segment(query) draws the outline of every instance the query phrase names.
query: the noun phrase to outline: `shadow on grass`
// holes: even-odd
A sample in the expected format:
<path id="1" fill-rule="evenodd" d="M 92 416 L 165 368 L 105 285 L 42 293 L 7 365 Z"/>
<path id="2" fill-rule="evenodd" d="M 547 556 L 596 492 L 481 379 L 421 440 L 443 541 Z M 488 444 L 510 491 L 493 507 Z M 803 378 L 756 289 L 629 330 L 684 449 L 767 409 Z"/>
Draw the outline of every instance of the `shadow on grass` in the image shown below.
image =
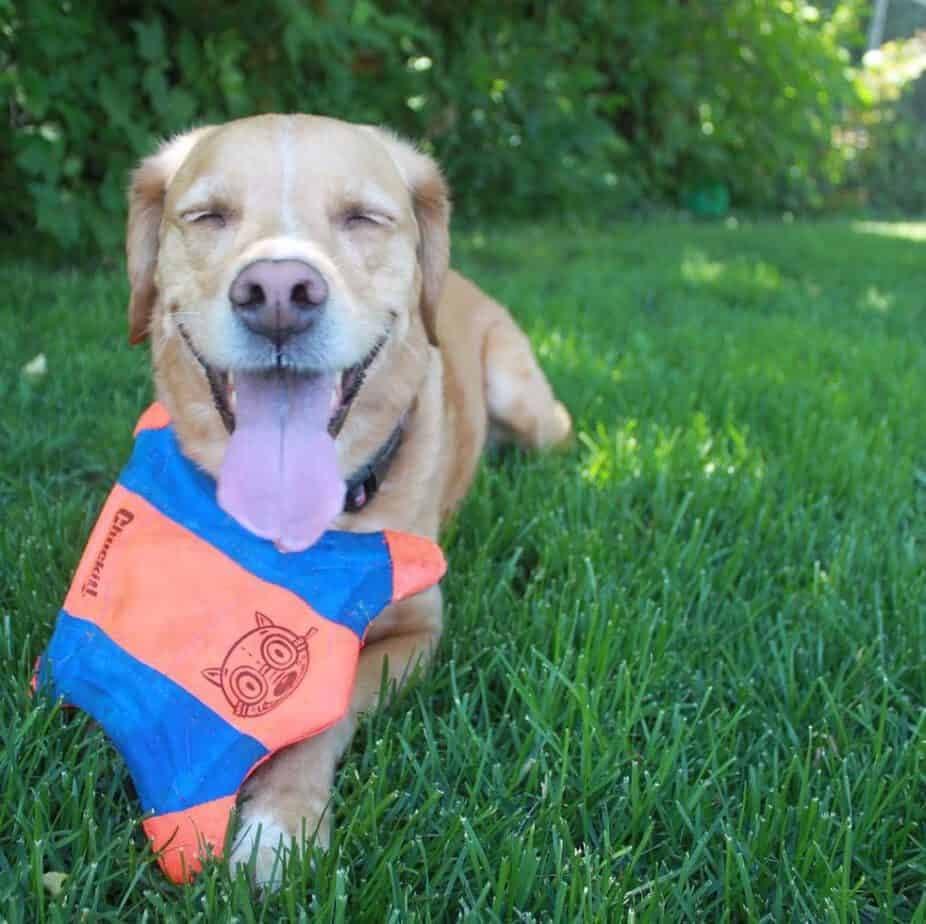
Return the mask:
<path id="1" fill-rule="evenodd" d="M 923 241 L 852 225 L 768 225 L 741 228 L 673 226 L 624 229 L 612 238 L 592 234 L 583 242 L 548 236 L 500 238 L 463 253 L 463 265 L 477 277 L 491 265 L 489 290 L 509 305 L 528 331 L 555 390 L 573 413 L 579 437 L 574 451 L 555 462 L 517 454 L 495 474 L 508 483 L 499 510 L 528 504 L 533 491 L 585 512 L 571 517 L 578 531 L 601 495 L 645 525 L 665 518 L 691 493 L 685 523 L 716 509 L 736 520 L 739 508 L 755 508 L 761 496 L 780 509 L 826 507 L 832 517 L 893 515 L 912 502 L 914 433 L 922 429 L 921 381 L 926 369 L 920 345 L 926 274 Z M 620 516 L 605 514 L 600 527 L 620 529 Z"/>

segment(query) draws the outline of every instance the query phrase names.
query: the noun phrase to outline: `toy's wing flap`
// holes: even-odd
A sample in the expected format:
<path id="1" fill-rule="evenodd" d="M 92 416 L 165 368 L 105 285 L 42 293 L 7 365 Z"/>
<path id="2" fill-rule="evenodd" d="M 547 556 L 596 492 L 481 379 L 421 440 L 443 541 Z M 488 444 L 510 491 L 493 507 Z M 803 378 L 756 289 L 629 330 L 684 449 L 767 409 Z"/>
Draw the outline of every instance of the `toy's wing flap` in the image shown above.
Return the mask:
<path id="1" fill-rule="evenodd" d="M 429 539 L 413 534 L 385 530 L 384 533 L 392 562 L 393 574 L 393 586 L 392 601 L 397 602 L 415 595 L 437 584 L 443 577 L 447 569 L 446 561 L 439 546 Z"/>

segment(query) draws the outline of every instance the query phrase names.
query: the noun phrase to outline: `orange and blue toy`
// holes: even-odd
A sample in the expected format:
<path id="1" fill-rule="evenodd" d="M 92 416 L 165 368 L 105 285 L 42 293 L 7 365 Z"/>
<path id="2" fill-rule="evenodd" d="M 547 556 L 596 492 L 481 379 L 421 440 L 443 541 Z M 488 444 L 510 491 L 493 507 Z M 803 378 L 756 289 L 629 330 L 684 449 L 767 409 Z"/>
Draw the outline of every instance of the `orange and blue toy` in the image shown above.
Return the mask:
<path id="1" fill-rule="evenodd" d="M 188 881 L 200 869 L 203 855 L 220 856 L 238 789 L 253 769 L 279 749 L 319 733 L 342 718 L 348 707 L 359 654 L 368 625 L 386 606 L 438 583 L 446 567 L 439 547 L 427 539 L 398 532 L 354 533 L 328 531 L 306 551 L 286 554 L 249 532 L 216 504 L 214 481 L 182 455 L 165 409 L 156 403 L 139 420 L 133 453 L 106 502 L 76 572 L 37 674 L 37 686 L 90 713 L 103 727 L 125 759 L 147 819 L 142 823 L 166 874 L 175 882 Z"/>

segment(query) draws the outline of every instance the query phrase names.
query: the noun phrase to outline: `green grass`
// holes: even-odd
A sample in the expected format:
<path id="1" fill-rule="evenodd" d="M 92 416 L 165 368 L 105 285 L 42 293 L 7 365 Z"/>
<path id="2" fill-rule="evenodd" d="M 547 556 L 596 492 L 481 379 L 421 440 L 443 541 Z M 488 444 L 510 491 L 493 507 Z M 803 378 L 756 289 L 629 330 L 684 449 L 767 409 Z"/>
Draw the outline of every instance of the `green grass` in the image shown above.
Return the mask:
<path id="1" fill-rule="evenodd" d="M 331 853 L 294 861 L 282 893 L 261 899 L 215 866 L 189 889 L 168 885 L 147 854 L 130 782 L 101 732 L 83 717 L 31 703 L 25 689 L 96 511 L 129 448 L 131 424 L 149 396 L 145 355 L 124 345 L 125 284 L 119 273 L 5 265 L 0 275 L 6 305 L 0 350 L 1 670 L 8 679 L 0 693 L 0 904 L 10 921 L 599 921 L 926 921 L 926 520 L 926 225 L 766 224 L 750 226 L 621 225 L 609 233 L 576 233 L 551 227 L 459 237 L 455 262 L 515 309 L 579 427 L 574 451 L 547 459 L 508 452 L 483 467 L 464 509 L 445 532 L 447 631 L 434 671 L 403 699 L 365 721 L 343 768 L 334 798 L 337 828 Z M 29 383 L 19 369 L 39 351 L 48 356 L 48 375 Z M 69 874 L 57 898 L 40 886 L 48 870 Z"/>

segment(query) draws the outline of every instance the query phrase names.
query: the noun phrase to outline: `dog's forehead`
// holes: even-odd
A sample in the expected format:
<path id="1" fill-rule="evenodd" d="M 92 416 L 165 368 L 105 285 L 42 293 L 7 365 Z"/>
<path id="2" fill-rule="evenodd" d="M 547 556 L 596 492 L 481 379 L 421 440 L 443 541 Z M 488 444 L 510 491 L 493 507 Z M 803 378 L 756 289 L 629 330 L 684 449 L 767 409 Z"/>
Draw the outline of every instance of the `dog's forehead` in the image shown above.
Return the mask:
<path id="1" fill-rule="evenodd" d="M 408 186 L 389 150 L 374 131 L 366 127 L 317 116 L 262 116 L 228 123 L 211 132 L 196 144 L 175 175 L 169 193 L 171 199 L 194 197 L 208 198 L 211 193 L 232 194 L 236 191 L 260 194 L 284 182 L 293 189 L 313 195 L 325 194 L 337 196 L 357 197 L 378 192 L 401 201 L 409 199 Z"/>

